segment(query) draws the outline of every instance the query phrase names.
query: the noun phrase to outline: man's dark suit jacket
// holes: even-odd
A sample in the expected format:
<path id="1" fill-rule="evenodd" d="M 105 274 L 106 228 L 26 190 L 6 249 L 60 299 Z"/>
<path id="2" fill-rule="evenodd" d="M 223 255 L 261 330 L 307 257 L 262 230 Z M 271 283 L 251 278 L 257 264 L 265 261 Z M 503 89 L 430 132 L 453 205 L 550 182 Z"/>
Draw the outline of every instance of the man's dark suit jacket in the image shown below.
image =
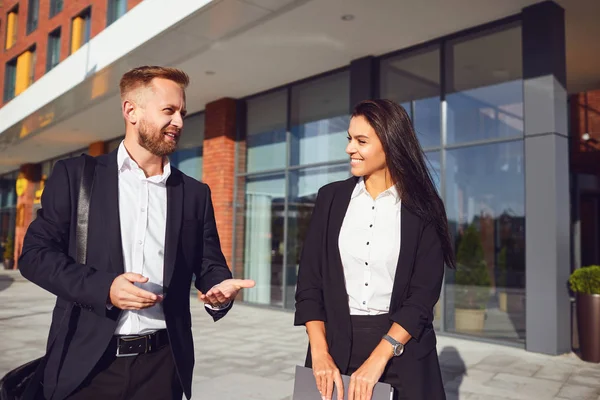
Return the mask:
<path id="1" fill-rule="evenodd" d="M 434 226 L 422 220 L 403 204 L 401 214 L 401 245 L 390 305 L 390 326 L 394 321 L 408 331 L 412 338 L 406 345 L 403 355 L 393 358 L 388 368 L 395 369 L 402 382 L 402 386 L 410 400 L 431 400 L 446 399 L 436 349 L 436 337 L 432 326 L 433 308 L 439 297 L 444 270 L 444 264 L 441 244 Z M 312 320 L 325 321 L 326 337 L 330 354 L 342 374 L 346 374 L 352 347 L 352 327 L 344 274 L 338 243 L 339 233 L 358 178 L 353 177 L 345 181 L 335 182 L 320 188 L 304 245 L 297 280 L 295 325 L 303 325 Z M 305 366 L 311 367 L 310 346 Z"/>
<path id="2" fill-rule="evenodd" d="M 124 271 L 119 215 L 117 154 L 117 149 L 109 154 L 98 157 L 90 201 L 86 266 L 75 262 L 75 232 L 77 221 L 77 203 L 83 157 L 60 161 L 56 165 L 42 195 L 42 208 L 28 229 L 18 265 L 23 276 L 57 296 L 50 329 L 49 339 L 58 333 L 57 340 L 49 355 L 44 375 L 44 394 L 47 399 L 63 399 L 81 384 L 105 351 L 115 331 L 121 312 L 117 307 L 108 310 L 109 289 L 114 279 Z M 196 277 L 195 286 L 205 293 L 214 285 L 232 277 L 220 247 L 209 187 L 172 168 L 167 183 L 167 213 L 164 261 L 164 290 L 166 294 L 162 305 L 178 374 L 186 396 L 190 399 L 194 359 L 190 309 L 190 289 L 193 273 Z M 63 313 L 70 309 L 69 324 L 58 330 Z M 228 309 L 210 313 L 215 321 L 224 316 Z"/>

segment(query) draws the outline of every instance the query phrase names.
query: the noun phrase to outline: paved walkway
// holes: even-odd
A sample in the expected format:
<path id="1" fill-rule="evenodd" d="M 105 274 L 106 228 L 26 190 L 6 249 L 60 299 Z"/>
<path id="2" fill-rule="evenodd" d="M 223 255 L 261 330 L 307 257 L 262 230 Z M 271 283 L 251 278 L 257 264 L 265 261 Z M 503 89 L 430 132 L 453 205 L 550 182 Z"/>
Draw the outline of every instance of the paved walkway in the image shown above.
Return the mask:
<path id="1" fill-rule="evenodd" d="M 193 328 L 195 339 L 196 364 L 193 389 L 194 399 L 209 399 L 230 400 L 237 399 L 278 400 L 292 400 L 294 365 L 303 364 L 307 339 L 303 329 L 292 326 L 293 313 L 236 304 L 226 318 L 214 324 L 197 301 L 192 301 Z M 494 400 L 504 399 L 539 400 L 547 399 L 600 400 L 600 365 L 582 362 L 573 354 L 555 357 L 533 354 L 514 348 L 479 343 L 441 336 L 438 345 L 448 400 L 473 400 L 477 399 Z M 0 377 L 13 368 L 42 354 L 54 299 L 52 295 L 26 281 L 17 273 L 10 271 L 0 271 Z"/>

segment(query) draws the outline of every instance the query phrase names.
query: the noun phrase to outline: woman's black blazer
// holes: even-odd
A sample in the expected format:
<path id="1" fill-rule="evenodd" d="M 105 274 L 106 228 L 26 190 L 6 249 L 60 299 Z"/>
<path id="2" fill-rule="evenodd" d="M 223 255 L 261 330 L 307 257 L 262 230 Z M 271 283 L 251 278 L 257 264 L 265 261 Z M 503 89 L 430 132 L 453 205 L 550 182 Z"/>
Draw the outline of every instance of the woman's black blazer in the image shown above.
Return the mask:
<path id="1" fill-rule="evenodd" d="M 403 389 L 411 400 L 430 400 L 445 399 L 444 391 L 436 348 L 436 336 L 433 329 L 433 308 L 439 298 L 444 270 L 444 262 L 440 239 L 433 225 L 424 221 L 403 204 L 401 212 L 401 245 L 390 305 L 390 323 L 397 322 L 413 337 L 406 345 L 404 355 L 393 358 L 390 367 L 401 377 Z M 319 191 L 303 249 L 299 268 L 296 295 L 295 325 L 304 325 L 307 321 L 325 321 L 326 336 L 330 354 L 343 374 L 347 371 L 352 345 L 352 334 L 350 314 L 343 270 L 338 243 L 339 234 L 357 179 L 353 177 L 347 180 L 335 182 L 322 187 Z M 311 367 L 310 347 L 305 365 Z"/>

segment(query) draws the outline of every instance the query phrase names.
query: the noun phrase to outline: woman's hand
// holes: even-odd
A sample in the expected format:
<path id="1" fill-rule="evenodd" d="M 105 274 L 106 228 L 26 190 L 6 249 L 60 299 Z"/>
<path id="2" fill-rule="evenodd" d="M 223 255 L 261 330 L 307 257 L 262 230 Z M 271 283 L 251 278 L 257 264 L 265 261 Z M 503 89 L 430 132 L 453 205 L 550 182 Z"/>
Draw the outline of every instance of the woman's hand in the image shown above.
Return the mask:
<path id="1" fill-rule="evenodd" d="M 351 376 L 348 393 L 348 400 L 371 400 L 374 386 L 378 382 L 382 375 L 390 358 L 373 355 L 363 363 L 359 369 L 354 372 Z"/>
<path id="2" fill-rule="evenodd" d="M 312 367 L 318 389 L 321 394 L 323 400 L 332 400 L 333 386 L 335 384 L 337 391 L 337 400 L 344 400 L 344 389 L 341 375 L 334 361 L 328 352 L 320 352 L 316 354 L 312 353 Z"/>

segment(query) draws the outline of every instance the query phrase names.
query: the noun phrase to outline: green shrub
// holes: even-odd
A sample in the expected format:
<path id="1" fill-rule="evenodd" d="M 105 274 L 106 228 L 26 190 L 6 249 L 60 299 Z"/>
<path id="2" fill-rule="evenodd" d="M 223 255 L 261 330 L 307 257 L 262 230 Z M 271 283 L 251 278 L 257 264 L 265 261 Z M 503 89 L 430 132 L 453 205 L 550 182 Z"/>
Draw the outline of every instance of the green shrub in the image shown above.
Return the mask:
<path id="1" fill-rule="evenodd" d="M 474 225 L 469 225 L 465 231 L 459 243 L 457 254 L 457 267 L 455 275 L 455 304 L 457 308 L 476 309 L 484 309 L 489 296 L 489 287 L 491 282 L 484 257 L 483 249 L 479 233 Z"/>
<path id="2" fill-rule="evenodd" d="M 577 293 L 588 294 L 600 294 L 600 265 L 592 265 L 577 269 L 572 273 L 569 279 L 571 290 Z"/>

